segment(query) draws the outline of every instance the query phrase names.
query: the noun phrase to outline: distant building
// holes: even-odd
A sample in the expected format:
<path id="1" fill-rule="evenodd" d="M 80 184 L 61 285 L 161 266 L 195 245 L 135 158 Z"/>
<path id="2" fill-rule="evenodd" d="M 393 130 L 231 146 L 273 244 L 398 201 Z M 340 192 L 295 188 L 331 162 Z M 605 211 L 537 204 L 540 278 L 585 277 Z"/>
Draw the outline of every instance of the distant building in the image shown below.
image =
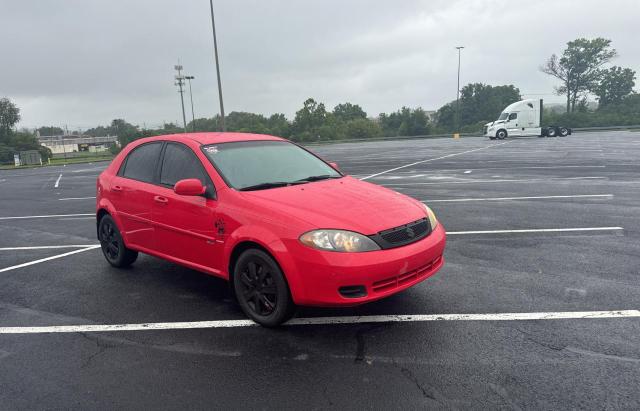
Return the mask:
<path id="1" fill-rule="evenodd" d="M 88 153 L 98 153 L 108 151 L 110 147 L 119 145 L 117 136 L 111 136 L 95 137 L 80 135 L 61 135 L 57 136 L 37 136 L 41 145 L 50 149 L 54 158 L 57 158 L 65 156 L 69 157 L 78 156 Z"/>

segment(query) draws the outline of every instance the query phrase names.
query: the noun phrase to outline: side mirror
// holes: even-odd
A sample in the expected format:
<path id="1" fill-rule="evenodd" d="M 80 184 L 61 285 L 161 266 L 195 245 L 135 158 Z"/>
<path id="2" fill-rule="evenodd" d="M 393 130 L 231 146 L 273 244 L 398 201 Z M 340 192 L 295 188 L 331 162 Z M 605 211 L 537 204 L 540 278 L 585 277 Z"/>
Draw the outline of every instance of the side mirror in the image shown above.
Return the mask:
<path id="1" fill-rule="evenodd" d="M 328 164 L 337 171 L 340 171 L 338 164 L 334 162 L 329 162 Z"/>
<path id="2" fill-rule="evenodd" d="M 174 187 L 174 192 L 179 195 L 188 196 L 197 196 L 201 195 L 205 193 L 206 189 L 202 184 L 200 180 L 196 179 L 184 179 L 177 182 Z"/>

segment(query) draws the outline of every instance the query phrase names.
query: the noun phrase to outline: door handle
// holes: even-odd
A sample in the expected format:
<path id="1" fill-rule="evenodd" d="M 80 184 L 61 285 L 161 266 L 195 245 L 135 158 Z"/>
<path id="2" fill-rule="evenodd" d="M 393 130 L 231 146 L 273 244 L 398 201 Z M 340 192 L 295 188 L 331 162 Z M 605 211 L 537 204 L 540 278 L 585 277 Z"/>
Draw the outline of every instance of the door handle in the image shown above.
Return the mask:
<path id="1" fill-rule="evenodd" d="M 116 185 L 112 187 L 112 190 L 115 191 L 121 191 L 124 189 L 121 186 L 117 185 Z"/>
<path id="2" fill-rule="evenodd" d="M 155 201 L 162 204 L 166 204 L 168 203 L 168 199 L 166 197 L 160 196 L 154 196 L 154 201 Z"/>

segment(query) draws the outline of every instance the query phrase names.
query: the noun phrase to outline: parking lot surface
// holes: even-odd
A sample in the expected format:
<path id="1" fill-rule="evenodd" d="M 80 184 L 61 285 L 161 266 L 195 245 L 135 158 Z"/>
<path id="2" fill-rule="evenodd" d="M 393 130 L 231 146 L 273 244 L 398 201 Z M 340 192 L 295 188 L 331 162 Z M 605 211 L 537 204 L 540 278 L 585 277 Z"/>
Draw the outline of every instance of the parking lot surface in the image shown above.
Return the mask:
<path id="1" fill-rule="evenodd" d="M 382 301 L 347 309 L 301 308 L 292 323 L 274 330 L 248 325 L 223 281 L 149 256 L 141 256 L 131 269 L 117 270 L 107 265 L 97 245 L 94 212 L 95 181 L 106 162 L 0 172 L 0 409 L 43 408 L 203 408 L 316 409 L 336 408 L 407 409 L 568 409 L 640 409 L 640 135 L 632 132 L 579 133 L 565 138 L 528 138 L 494 141 L 482 138 L 405 140 L 321 145 L 308 147 L 350 175 L 397 190 L 429 204 L 449 233 L 445 266 L 439 273 L 409 290 Z M 107 327 L 126 324 L 123 330 Z"/>

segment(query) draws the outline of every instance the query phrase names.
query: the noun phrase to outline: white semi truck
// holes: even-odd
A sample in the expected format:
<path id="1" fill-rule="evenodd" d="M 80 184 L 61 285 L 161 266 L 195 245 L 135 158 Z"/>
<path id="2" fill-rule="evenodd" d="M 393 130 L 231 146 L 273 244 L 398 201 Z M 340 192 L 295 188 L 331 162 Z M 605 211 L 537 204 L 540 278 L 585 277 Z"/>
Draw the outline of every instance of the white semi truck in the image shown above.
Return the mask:
<path id="1" fill-rule="evenodd" d="M 504 139 L 510 136 L 532 136 L 547 137 L 566 136 L 572 134 L 571 128 L 555 125 L 542 126 L 543 99 L 528 99 L 513 103 L 504 109 L 497 120 L 485 125 L 483 131 L 483 135 L 492 139 Z"/>

